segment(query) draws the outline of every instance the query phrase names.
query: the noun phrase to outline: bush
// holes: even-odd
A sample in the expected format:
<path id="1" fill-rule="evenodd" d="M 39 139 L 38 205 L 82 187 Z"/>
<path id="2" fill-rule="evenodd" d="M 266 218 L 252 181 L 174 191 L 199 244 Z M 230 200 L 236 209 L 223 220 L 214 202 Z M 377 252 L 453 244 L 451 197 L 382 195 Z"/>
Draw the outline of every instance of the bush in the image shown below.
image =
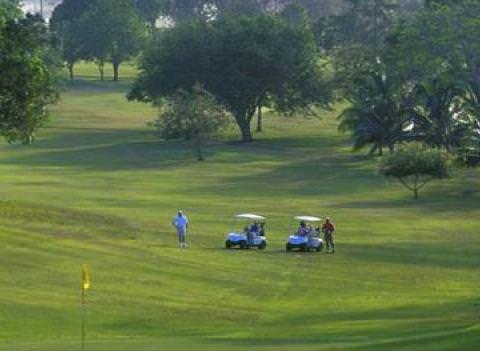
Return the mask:
<path id="1" fill-rule="evenodd" d="M 161 138 L 166 140 L 183 139 L 192 143 L 197 152 L 198 161 L 204 160 L 203 151 L 203 146 L 206 140 L 210 138 L 220 130 L 228 125 L 229 121 L 229 115 L 222 106 L 218 104 L 213 96 L 200 85 L 196 84 L 191 91 L 187 91 L 180 89 L 172 96 L 168 98 L 161 108 L 159 118 L 152 124 L 157 130 Z"/>
<path id="2" fill-rule="evenodd" d="M 414 143 L 406 146 L 394 153 L 383 158 L 379 167 L 379 171 L 382 175 L 396 179 L 405 187 L 413 192 L 416 200 L 419 196 L 419 192 L 426 184 L 435 179 L 442 179 L 448 177 L 447 159 L 443 153 L 435 149 L 430 149 L 420 144 Z"/>

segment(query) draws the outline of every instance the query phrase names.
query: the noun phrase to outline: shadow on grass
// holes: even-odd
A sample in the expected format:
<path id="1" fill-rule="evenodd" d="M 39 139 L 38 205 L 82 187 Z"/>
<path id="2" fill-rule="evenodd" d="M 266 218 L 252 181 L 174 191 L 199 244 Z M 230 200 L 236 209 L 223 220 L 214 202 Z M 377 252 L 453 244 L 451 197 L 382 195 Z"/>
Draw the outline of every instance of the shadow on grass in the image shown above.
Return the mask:
<path id="1" fill-rule="evenodd" d="M 102 81 L 98 80 L 94 80 L 87 76 L 83 76 L 79 75 L 73 81 L 69 80 L 63 80 L 63 86 L 67 91 L 76 92 L 74 93 L 82 92 L 89 93 L 89 94 L 97 92 L 116 92 L 121 93 L 126 95 L 133 83 L 133 79 L 126 78 L 116 82 L 109 80 Z"/>
<path id="2" fill-rule="evenodd" d="M 160 141 L 149 131 L 70 129 L 40 141 L 26 149 L 21 146 L 10 146 L 19 149 L 17 154 L 13 157 L 4 159 L 1 163 L 16 165 L 24 165 L 44 167 L 63 167 L 82 168 L 92 170 L 120 170 L 164 168 L 187 162 L 196 162 L 193 151 L 187 143 L 168 142 Z M 31 153 L 31 148 L 38 152 Z"/>
<path id="3" fill-rule="evenodd" d="M 217 195 L 226 197 L 237 196 L 241 197 L 246 196 L 266 197 L 274 196 L 283 197 L 287 203 L 289 198 L 293 201 L 300 197 L 308 197 L 317 196 L 319 200 L 324 196 L 358 193 L 374 189 L 380 191 L 385 182 L 371 171 L 371 163 L 366 163 L 364 157 L 350 154 L 341 154 L 331 157 L 325 157 L 318 153 L 304 158 L 297 153 L 298 157 L 289 157 L 273 159 L 277 164 L 271 164 L 262 172 L 262 166 L 252 166 L 252 174 L 225 176 L 218 184 Z M 202 193 L 212 190 L 211 185 L 207 188 L 201 186 L 192 190 L 193 193 Z M 260 148 L 257 153 L 261 152 Z"/>
<path id="4" fill-rule="evenodd" d="M 424 190 L 421 198 L 417 200 L 413 199 L 411 193 L 407 190 L 404 191 L 402 196 L 398 198 L 381 200 L 372 199 L 342 202 L 333 204 L 331 208 L 344 209 L 359 209 L 400 210 L 417 211 L 427 215 L 433 216 L 438 214 L 451 212 L 457 214 L 460 208 L 463 215 L 470 214 L 475 215 L 479 212 L 480 191 L 470 189 L 475 184 L 470 182 L 470 184 L 438 184 Z"/>
<path id="5" fill-rule="evenodd" d="M 2 162 L 6 164 L 20 165 L 83 168 L 91 170 L 119 170 L 163 168 L 174 165 L 196 163 L 195 153 L 188 143 L 179 141 L 166 142 L 158 139 L 151 130 L 133 130 L 82 128 L 47 128 L 47 137 L 40 139 L 33 145 L 26 148 L 18 145 L 6 146 L 15 150 L 15 157 L 6 158 Z M 363 157 L 350 155 L 331 158 L 322 158 L 317 152 L 305 154 L 302 150 L 282 145 L 288 141 L 273 139 L 246 144 L 236 142 L 214 141 L 205 146 L 207 163 L 217 154 L 222 152 L 222 157 L 213 159 L 216 164 L 247 164 L 260 161 L 282 161 L 285 165 L 262 175 L 241 177 L 240 181 L 246 184 L 251 183 L 271 182 L 271 176 L 283 182 L 310 181 L 313 186 L 319 176 L 326 177 L 330 172 L 326 169 L 331 167 L 335 171 L 349 172 L 361 165 Z M 304 140 L 308 143 L 316 138 Z M 312 160 L 303 160 L 307 156 Z M 301 143 L 296 146 L 302 148 Z"/>
<path id="6" fill-rule="evenodd" d="M 344 343 L 342 350 L 352 347 L 363 347 L 367 345 L 386 344 L 394 342 L 412 345 L 412 342 L 421 343 L 423 339 L 449 337 L 453 335 L 467 333 L 473 330 L 478 330 L 478 321 L 476 317 L 475 300 L 471 299 L 452 300 L 450 303 L 422 305 L 407 305 L 399 307 L 349 311 L 325 311 L 293 312 L 286 315 L 280 315 L 267 322 L 263 321 L 257 328 L 262 334 L 260 338 L 254 330 L 251 337 L 241 338 L 218 339 L 212 338 L 210 342 L 234 345 L 255 346 L 272 346 L 285 347 L 315 345 L 323 350 L 331 343 L 338 345 Z M 289 330 L 288 334 L 280 335 L 270 332 L 277 329 Z M 458 320 L 450 320 L 449 316 L 454 317 L 460 315 L 465 318 Z M 480 333 L 475 338 L 480 340 Z M 415 322 L 415 328 L 410 327 Z"/>
<path id="7" fill-rule="evenodd" d="M 356 244 L 342 243 L 342 248 L 351 258 L 371 263 L 399 264 L 404 265 L 436 267 L 455 269 L 469 269 L 476 270 L 480 265 L 479 246 L 472 243 L 457 241 L 452 236 L 452 241 L 435 242 L 429 243 L 422 242 L 400 243 L 397 242 L 391 245 L 379 244 Z"/>

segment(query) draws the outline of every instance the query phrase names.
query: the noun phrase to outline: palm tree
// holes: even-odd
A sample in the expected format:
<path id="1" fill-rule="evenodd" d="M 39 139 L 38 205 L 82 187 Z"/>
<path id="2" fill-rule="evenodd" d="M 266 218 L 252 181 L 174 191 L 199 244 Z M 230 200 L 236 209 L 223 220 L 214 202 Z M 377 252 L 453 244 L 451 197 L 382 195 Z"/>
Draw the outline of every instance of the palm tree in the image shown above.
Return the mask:
<path id="1" fill-rule="evenodd" d="M 354 150 L 358 150 L 363 148 L 368 145 L 371 145 L 370 154 L 376 153 L 381 156 L 386 146 L 390 152 L 394 151 L 395 145 L 407 138 L 409 133 L 407 128 L 411 123 L 410 105 L 407 98 L 398 88 L 399 84 L 382 73 L 376 72 L 372 72 L 353 83 L 356 88 L 349 99 L 351 106 L 343 111 L 339 118 L 341 122 L 338 129 L 343 132 L 351 131 L 354 142 Z"/>
<path id="2" fill-rule="evenodd" d="M 418 85 L 415 90 L 415 95 L 417 99 L 417 103 L 414 112 L 415 132 L 419 139 L 430 146 L 437 148 L 442 148 L 448 151 L 452 151 L 462 146 L 462 142 L 469 133 L 474 129 L 476 121 L 469 106 L 468 95 L 468 90 L 465 84 L 450 81 L 445 82 L 440 79 L 435 79 L 430 82 L 423 83 Z"/>

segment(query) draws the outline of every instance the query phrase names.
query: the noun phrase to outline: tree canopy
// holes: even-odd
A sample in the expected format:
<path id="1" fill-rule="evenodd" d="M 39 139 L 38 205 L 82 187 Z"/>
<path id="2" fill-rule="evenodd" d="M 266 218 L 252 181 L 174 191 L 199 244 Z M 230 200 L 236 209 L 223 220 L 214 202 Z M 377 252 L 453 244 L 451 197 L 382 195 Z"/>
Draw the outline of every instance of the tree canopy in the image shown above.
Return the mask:
<path id="1" fill-rule="evenodd" d="M 422 145 L 413 143 L 386 157 L 380 163 L 379 172 L 385 176 L 398 179 L 402 185 L 413 192 L 415 199 L 418 199 L 419 192 L 426 184 L 435 179 L 442 179 L 448 177 L 448 173 L 447 162 L 444 155 L 438 150 L 427 149 Z"/>
<path id="2" fill-rule="evenodd" d="M 197 158 L 200 162 L 204 160 L 203 148 L 205 142 L 220 130 L 228 125 L 229 121 L 229 115 L 223 107 L 217 103 L 214 97 L 199 84 L 195 84 L 189 91 L 179 89 L 171 96 L 165 99 L 165 103 L 161 105 L 159 118 L 152 124 L 157 130 L 160 137 L 166 140 L 183 139 L 191 143 L 197 153 Z"/>
<path id="3" fill-rule="evenodd" d="M 429 146 L 455 152 L 464 148 L 465 140 L 474 140 L 479 118 L 480 47 L 477 39 L 480 34 L 480 2 L 472 0 L 455 2 L 429 2 L 428 6 L 408 15 L 399 14 L 393 17 L 384 34 L 378 37 L 379 43 L 373 47 L 367 44 L 358 45 L 345 39 L 333 41 L 332 51 L 327 47 L 333 58 L 337 84 L 342 96 L 353 104 L 342 115 L 343 121 L 340 128 L 352 131 L 356 147 L 372 142 L 376 150 L 386 138 L 395 144 L 413 140 L 421 141 Z M 390 82 L 383 86 L 379 84 L 371 85 L 375 82 Z"/>
<path id="4" fill-rule="evenodd" d="M 47 117 L 46 106 L 56 100 L 57 94 L 55 79 L 55 74 L 51 71 L 47 58 L 49 42 L 45 24 L 40 17 L 29 15 L 23 18 L 18 8 L 18 2 L 11 1 L 8 6 L 0 7 L 0 72 L 3 72 L 0 76 L 0 135 L 4 136 L 8 142 L 20 141 L 26 144 L 33 142 L 36 130 L 41 127 Z"/>
<path id="5" fill-rule="evenodd" d="M 164 33 L 145 53 L 140 65 L 140 75 L 129 95 L 130 99 L 155 102 L 160 97 L 169 95 L 178 89 L 188 89 L 199 81 L 222 104 L 232 113 L 241 131 L 243 141 L 252 141 L 250 123 L 259 103 L 268 96 L 272 99 L 277 110 L 283 112 L 289 112 L 299 108 L 305 108 L 311 104 L 327 103 L 330 97 L 323 75 L 313 33 L 307 19 L 298 24 L 291 24 L 282 17 L 266 14 L 250 17 L 245 16 L 227 17 L 211 22 L 197 21 L 178 25 Z"/>
<path id="6" fill-rule="evenodd" d="M 143 45 L 147 30 L 146 24 L 152 25 L 160 10 L 161 3 L 144 2 L 129 0 L 66 0 L 54 10 L 50 24 L 52 29 L 61 39 L 64 58 L 70 71 L 70 75 L 73 80 L 73 66 L 79 59 L 94 60 L 99 66 L 101 79 L 103 79 L 103 65 L 107 62 L 112 62 L 115 82 L 119 79 L 119 67 L 122 62 L 138 54 Z"/>

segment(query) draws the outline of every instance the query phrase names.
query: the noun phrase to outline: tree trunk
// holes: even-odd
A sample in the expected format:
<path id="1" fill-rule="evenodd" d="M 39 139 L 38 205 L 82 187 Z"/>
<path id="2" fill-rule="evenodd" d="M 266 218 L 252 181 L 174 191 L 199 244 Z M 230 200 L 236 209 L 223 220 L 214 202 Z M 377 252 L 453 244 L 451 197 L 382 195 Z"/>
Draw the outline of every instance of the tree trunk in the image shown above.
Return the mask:
<path id="1" fill-rule="evenodd" d="M 114 75 L 113 79 L 115 82 L 119 81 L 119 69 L 120 63 L 115 63 L 117 62 L 113 63 L 113 71 Z"/>
<path id="2" fill-rule="evenodd" d="M 74 63 L 67 63 L 67 65 L 69 73 L 69 77 L 72 82 L 74 79 Z"/>
<path id="3" fill-rule="evenodd" d="M 250 123 L 246 121 L 241 121 L 243 122 L 239 122 L 239 127 L 241 131 L 242 137 L 242 142 L 246 143 L 249 142 L 253 141 L 252 133 L 251 132 Z"/>
<path id="4" fill-rule="evenodd" d="M 394 144 L 390 144 L 388 145 L 389 153 L 392 154 L 393 154 L 395 150 L 395 148 Z"/>
<path id="5" fill-rule="evenodd" d="M 414 196 L 415 200 L 418 200 L 419 196 L 418 193 L 419 189 L 418 184 L 419 178 L 418 174 L 416 175 L 415 176 L 413 188 L 414 192 Z"/>
<path id="6" fill-rule="evenodd" d="M 102 61 L 98 63 L 98 68 L 100 76 L 100 80 L 103 81 L 104 81 L 104 62 Z"/>
<path id="7" fill-rule="evenodd" d="M 261 103 L 258 107 L 257 116 L 257 132 L 262 132 L 263 130 L 263 117 L 262 110 L 262 106 Z"/>
<path id="8" fill-rule="evenodd" d="M 203 149 L 202 148 L 202 143 L 200 139 L 196 139 L 198 140 L 195 140 L 195 144 L 197 153 L 197 160 L 200 161 L 204 161 Z"/>

